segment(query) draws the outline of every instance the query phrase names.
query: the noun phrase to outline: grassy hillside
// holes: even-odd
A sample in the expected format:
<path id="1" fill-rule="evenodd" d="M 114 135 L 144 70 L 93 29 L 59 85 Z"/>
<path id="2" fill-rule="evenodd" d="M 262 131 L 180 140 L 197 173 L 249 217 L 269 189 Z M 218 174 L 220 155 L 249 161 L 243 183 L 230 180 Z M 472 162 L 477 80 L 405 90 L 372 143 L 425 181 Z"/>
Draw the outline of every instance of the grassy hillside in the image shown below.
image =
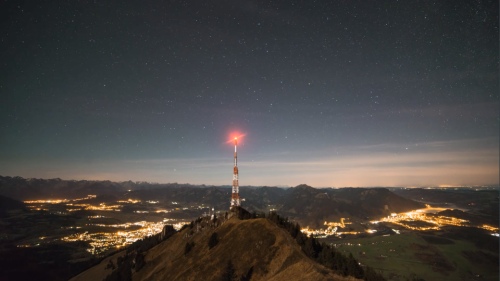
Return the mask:
<path id="1" fill-rule="evenodd" d="M 205 280 L 218 280 L 223 275 L 229 260 L 233 262 L 236 276 L 242 277 L 251 275 L 251 280 L 356 280 L 352 278 L 346 278 L 336 275 L 330 270 L 316 263 L 307 257 L 293 239 L 282 229 L 265 219 L 240 220 L 232 218 L 216 229 L 208 224 L 199 228 L 188 228 L 177 234 L 165 242 L 149 250 L 145 257 L 146 265 L 138 272 L 133 275 L 133 280 L 199 280 L 200 276 Z M 216 230 L 219 243 L 210 250 L 208 244 L 210 238 Z M 185 254 L 186 243 L 194 243 L 192 250 Z"/>
<path id="2" fill-rule="evenodd" d="M 362 263 L 368 265 L 381 272 L 389 280 L 410 280 L 414 279 L 435 280 L 498 280 L 498 246 L 489 250 L 479 250 L 473 242 L 460 239 L 449 239 L 442 236 L 420 235 L 411 233 L 406 234 L 336 241 L 338 250 L 345 253 L 350 252 Z"/>
<path id="3" fill-rule="evenodd" d="M 121 257 L 125 255 L 125 251 L 121 251 L 117 253 L 106 258 L 100 263 L 94 267 L 93 267 L 70 279 L 70 281 L 80 281 L 95 280 L 95 281 L 104 279 L 112 272 L 112 268 L 108 266 L 110 264 L 110 260 L 115 266 L 117 263 L 118 257 Z"/>
<path id="4" fill-rule="evenodd" d="M 125 252 L 121 252 L 105 259 L 98 265 L 93 267 L 72 279 L 73 281 L 84 280 L 102 280 L 106 275 L 108 280 L 131 280 L 149 280 L 345 280 L 359 280 L 352 277 L 342 277 L 306 256 L 299 245 L 287 232 L 268 219 L 260 219 L 240 220 L 235 216 L 228 219 L 220 219 L 215 223 L 209 220 L 199 220 L 159 244 L 151 248 L 147 247 L 148 242 L 142 242 L 136 247 L 130 246 Z M 231 274 L 235 279 L 228 279 L 228 264 L 231 260 Z M 133 262 L 123 262 L 128 257 L 133 257 Z M 147 246 L 142 251 L 140 245 Z"/>

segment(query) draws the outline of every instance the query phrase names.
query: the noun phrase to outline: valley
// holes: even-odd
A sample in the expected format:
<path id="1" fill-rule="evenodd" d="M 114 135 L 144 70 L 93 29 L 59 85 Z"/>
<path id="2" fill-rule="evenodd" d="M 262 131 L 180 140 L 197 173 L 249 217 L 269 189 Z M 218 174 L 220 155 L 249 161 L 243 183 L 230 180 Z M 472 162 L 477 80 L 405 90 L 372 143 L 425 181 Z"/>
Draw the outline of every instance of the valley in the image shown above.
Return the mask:
<path id="1" fill-rule="evenodd" d="M 490 208 L 498 203 L 498 192 L 485 190 L 479 191 L 449 191 L 448 201 L 432 202 L 415 200 L 415 194 L 442 192 L 430 189 L 404 192 L 380 188 L 369 188 L 317 189 L 303 184 L 293 188 L 261 187 L 241 187 L 242 202 L 246 209 L 256 215 L 264 216 L 275 212 L 302 226 L 301 232 L 345 253 L 352 253 L 359 262 L 374 268 L 387 279 L 400 280 L 415 278 L 427 279 L 434 274 L 442 275 L 445 281 L 458 277 L 492 279 L 498 278 L 498 266 L 488 261 L 498 259 L 498 223 Z M 6 255 L 23 251 L 51 253 L 45 262 L 54 265 L 54 274 L 60 274 L 55 264 L 67 264 L 67 273 L 60 275 L 69 277 L 136 242 L 161 233 L 167 225 L 178 231 L 198 218 L 225 217 L 229 208 L 230 189 L 225 187 L 171 184 L 163 185 L 140 183 L 86 182 L 23 179 L 3 177 L 0 194 L 15 195 L 16 206 L 8 210 L 3 210 L 0 227 L 1 251 Z M 5 271 L 22 276 L 26 274 L 14 266 Z M 484 208 L 475 205 L 472 209 L 465 200 L 483 203 Z"/>

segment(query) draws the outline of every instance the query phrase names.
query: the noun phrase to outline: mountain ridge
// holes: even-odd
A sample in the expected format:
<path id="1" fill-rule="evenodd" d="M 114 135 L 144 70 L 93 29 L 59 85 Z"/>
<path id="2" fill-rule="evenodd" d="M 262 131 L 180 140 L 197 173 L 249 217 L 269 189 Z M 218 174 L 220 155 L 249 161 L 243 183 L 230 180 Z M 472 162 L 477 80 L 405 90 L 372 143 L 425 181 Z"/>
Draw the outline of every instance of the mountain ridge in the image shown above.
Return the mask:
<path id="1" fill-rule="evenodd" d="M 266 218 L 240 219 L 239 215 L 250 215 L 245 211 L 237 213 L 231 211 L 227 219 L 223 217 L 214 221 L 207 219 L 199 219 L 164 241 L 142 253 L 126 250 L 136 256 L 129 265 L 122 264 L 105 280 L 120 280 L 129 275 L 133 281 L 142 280 L 206 280 L 223 280 L 229 262 L 233 267 L 233 276 L 240 280 L 339 280 L 347 281 L 360 280 L 350 276 L 342 276 L 320 264 L 306 255 L 297 242 L 287 231 Z M 93 276 L 101 276 L 104 268 L 102 264 L 90 269 L 72 279 L 74 281 L 87 280 Z M 217 241 L 215 245 L 209 246 L 215 234 Z M 114 257 L 119 265 L 121 258 Z M 102 262 L 109 263 L 113 257 Z M 119 273 L 124 270 L 131 273 Z"/>
<path id="2" fill-rule="evenodd" d="M 318 227 L 325 221 L 336 221 L 341 217 L 347 217 L 365 219 L 386 216 L 393 212 L 398 213 L 425 207 L 423 203 L 416 202 L 398 195 L 384 188 L 344 188 L 338 189 L 328 188 L 322 189 L 314 188 L 305 184 L 301 184 L 296 187 L 287 189 L 266 186 L 257 188 L 240 187 L 240 195 L 244 200 L 244 205 L 249 211 L 262 212 L 276 210 L 294 220 L 298 221 L 303 225 Z M 166 207 L 171 207 L 169 203 L 176 202 L 176 207 L 201 205 L 213 207 L 217 210 L 225 210 L 229 208 L 230 189 L 216 186 L 201 186 L 185 184 L 153 184 L 142 182 L 80 181 L 66 181 L 59 179 L 31 179 L 27 180 L 20 177 L 0 177 L 0 194 L 20 200 L 82 198 L 90 194 L 98 196 L 93 201 L 112 203 L 119 199 L 126 200 L 131 199 L 145 201 L 158 201 Z M 191 214 L 186 211 L 186 217 L 192 219 L 202 214 Z"/>
<path id="3" fill-rule="evenodd" d="M 281 201 L 283 205 L 279 210 L 282 214 L 287 216 L 303 225 L 310 225 L 313 227 L 318 227 L 322 225 L 324 221 L 331 220 L 337 220 L 343 216 L 350 216 L 354 218 L 367 219 L 365 218 L 386 216 L 392 213 L 396 213 L 409 211 L 425 207 L 425 204 L 401 197 L 384 188 L 370 188 L 316 189 L 306 185 L 300 185 L 295 188 L 291 188 Z"/>

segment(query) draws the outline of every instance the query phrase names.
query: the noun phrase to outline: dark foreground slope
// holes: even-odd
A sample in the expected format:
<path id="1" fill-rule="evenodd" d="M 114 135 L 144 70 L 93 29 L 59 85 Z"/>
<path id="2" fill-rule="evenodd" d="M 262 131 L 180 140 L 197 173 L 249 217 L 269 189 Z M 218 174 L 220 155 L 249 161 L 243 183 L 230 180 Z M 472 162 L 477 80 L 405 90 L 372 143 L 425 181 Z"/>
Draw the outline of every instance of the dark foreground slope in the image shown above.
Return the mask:
<path id="1" fill-rule="evenodd" d="M 194 224 L 193 228 L 188 227 L 144 253 L 144 264 L 138 271 L 132 270 L 132 280 L 222 280 L 227 273 L 229 260 L 233 263 L 235 280 L 285 280 L 358 280 L 351 277 L 342 277 L 314 261 L 305 255 L 298 244 L 286 231 L 267 219 L 261 219 L 241 220 L 234 217 L 223 222 L 219 220 L 220 225 L 218 226 L 205 220 Z M 102 264 L 88 270 L 73 280 L 82 280 L 97 276 L 103 276 L 104 265 Z M 213 248 L 209 249 L 209 241 L 214 232 L 216 233 L 218 242 Z M 188 252 L 185 248 L 191 248 Z M 188 243 L 191 247 L 186 247 Z M 107 272 L 112 272 L 108 268 Z"/>
<path id="2" fill-rule="evenodd" d="M 223 275 L 229 261 L 233 262 L 236 276 L 241 277 L 251 275 L 251 280 L 355 280 L 338 276 L 330 270 L 316 263 L 307 257 L 293 239 L 285 231 L 266 219 L 240 220 L 232 218 L 219 227 L 212 229 L 208 227 L 196 229 L 186 229 L 165 242 L 147 252 L 145 258 L 146 264 L 140 271 L 133 275 L 133 280 L 200 280 L 201 276 L 205 280 L 219 280 Z M 210 237 L 216 231 L 219 240 L 218 244 L 210 250 L 208 245 Z M 192 250 L 185 254 L 186 243 L 194 243 Z"/>
<path id="3" fill-rule="evenodd" d="M 26 209 L 25 205 L 24 203 L 5 196 L 0 195 L 0 218 L 9 216 L 8 215 L 8 211 L 18 210 L 22 210 Z"/>

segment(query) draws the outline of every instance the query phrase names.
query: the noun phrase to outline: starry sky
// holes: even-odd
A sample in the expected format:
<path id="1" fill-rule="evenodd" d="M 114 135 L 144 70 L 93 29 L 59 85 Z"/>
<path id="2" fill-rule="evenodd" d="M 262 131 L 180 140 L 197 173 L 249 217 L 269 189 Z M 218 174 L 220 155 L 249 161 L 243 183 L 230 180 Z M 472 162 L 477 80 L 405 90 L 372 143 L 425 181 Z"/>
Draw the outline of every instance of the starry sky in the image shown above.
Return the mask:
<path id="1" fill-rule="evenodd" d="M 233 147 L 227 140 L 241 135 L 238 150 L 240 185 L 266 185 L 293 186 L 303 183 L 318 187 L 371 186 L 418 186 L 499 185 L 499 1 L 221 1 L 119 1 L 96 0 L 92 1 L 2 1 L 0 22 L 1 73 L 0 78 L 0 176 L 125 181 L 173 182 L 214 185 L 230 185 L 232 181 Z"/>

